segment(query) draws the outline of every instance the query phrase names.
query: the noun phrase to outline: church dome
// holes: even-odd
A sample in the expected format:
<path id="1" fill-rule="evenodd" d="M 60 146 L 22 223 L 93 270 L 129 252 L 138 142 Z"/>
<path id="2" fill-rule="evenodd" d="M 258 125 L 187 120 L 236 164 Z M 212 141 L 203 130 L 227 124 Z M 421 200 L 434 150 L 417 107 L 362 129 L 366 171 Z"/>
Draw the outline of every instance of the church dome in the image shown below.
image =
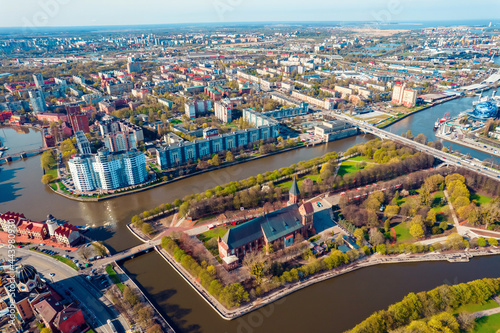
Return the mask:
<path id="1" fill-rule="evenodd" d="M 34 280 L 37 275 L 37 271 L 36 270 L 33 266 L 29 265 L 22 265 L 16 270 L 15 275 L 15 280 L 17 284 L 21 283 L 25 284 L 30 280 Z"/>

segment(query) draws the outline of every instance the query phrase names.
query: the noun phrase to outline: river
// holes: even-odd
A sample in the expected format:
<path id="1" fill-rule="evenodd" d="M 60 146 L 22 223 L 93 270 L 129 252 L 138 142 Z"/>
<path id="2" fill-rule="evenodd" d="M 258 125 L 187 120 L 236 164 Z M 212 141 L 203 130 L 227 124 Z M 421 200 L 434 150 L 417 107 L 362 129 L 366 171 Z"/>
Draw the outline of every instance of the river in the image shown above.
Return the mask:
<path id="1" fill-rule="evenodd" d="M 327 332 L 331 333 L 342 332 L 354 326 L 374 312 L 385 308 L 389 305 L 402 299 L 406 294 L 431 289 L 442 284 L 455 284 L 480 278 L 500 276 L 500 256 L 478 258 L 465 263 L 431 262 L 400 264 L 387 264 L 365 268 L 319 283 L 287 296 L 285 298 L 233 321 L 223 320 L 168 264 L 160 265 L 163 260 L 157 253 L 153 252 L 123 263 L 124 268 L 132 278 L 144 286 L 144 290 L 157 305 L 174 323 L 177 332 L 234 333 L 313 332 Z"/>
<path id="2" fill-rule="evenodd" d="M 207 189 L 233 181 L 241 180 L 258 174 L 288 166 L 303 160 L 307 160 L 332 151 L 345 151 L 353 145 L 367 141 L 374 136 L 367 135 L 353 137 L 310 148 L 299 149 L 202 174 L 149 190 L 100 202 L 80 202 L 67 199 L 54 193 L 40 182 L 42 175 L 39 156 L 17 161 L 0 166 L 0 211 L 10 211 L 23 212 L 27 218 L 38 220 L 44 220 L 49 213 L 54 215 L 58 219 L 66 221 L 76 225 L 89 225 L 95 227 L 87 235 L 98 240 L 103 240 L 114 251 L 120 251 L 140 243 L 125 227 L 133 215 L 155 207 L 162 203 L 172 202 L 177 198 L 182 198 L 186 195 L 194 193 L 203 192 Z M 39 148 L 41 137 L 40 132 L 32 129 L 15 130 L 14 128 L 5 127 L 0 130 L 0 138 L 9 148 L 8 153 L 25 150 L 34 145 Z"/>
<path id="3" fill-rule="evenodd" d="M 458 116 L 462 112 L 472 109 L 473 105 L 471 104 L 479 97 L 462 97 L 464 98 L 455 99 L 445 103 L 437 105 L 414 114 L 399 121 L 385 128 L 386 130 L 396 134 L 400 134 L 409 130 L 410 130 L 415 137 L 420 133 L 424 134 L 430 142 L 438 140 L 442 141 L 444 146 L 450 147 L 452 144 L 452 149 L 461 152 L 465 154 L 469 153 L 473 157 L 483 160 L 489 158 L 493 158 L 498 162 L 500 162 L 500 158 L 492 156 L 492 155 L 459 145 L 456 143 L 452 143 L 436 138 L 435 134 L 436 132 L 433 128 L 436 120 L 444 117 L 445 113 L 450 113 L 450 117 Z M 482 94 L 485 96 L 491 96 L 494 90 L 492 89 Z"/>

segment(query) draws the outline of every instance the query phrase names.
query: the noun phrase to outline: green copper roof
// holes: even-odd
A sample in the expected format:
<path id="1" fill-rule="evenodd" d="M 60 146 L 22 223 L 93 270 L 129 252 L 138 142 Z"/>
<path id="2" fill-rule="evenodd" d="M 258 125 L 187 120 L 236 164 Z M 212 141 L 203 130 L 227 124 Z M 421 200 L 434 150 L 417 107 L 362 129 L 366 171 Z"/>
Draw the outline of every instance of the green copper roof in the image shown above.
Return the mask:
<path id="1" fill-rule="evenodd" d="M 299 191 L 296 179 L 296 177 L 294 176 L 292 185 L 289 191 L 289 195 L 290 194 L 298 196 L 300 195 L 300 191 Z"/>

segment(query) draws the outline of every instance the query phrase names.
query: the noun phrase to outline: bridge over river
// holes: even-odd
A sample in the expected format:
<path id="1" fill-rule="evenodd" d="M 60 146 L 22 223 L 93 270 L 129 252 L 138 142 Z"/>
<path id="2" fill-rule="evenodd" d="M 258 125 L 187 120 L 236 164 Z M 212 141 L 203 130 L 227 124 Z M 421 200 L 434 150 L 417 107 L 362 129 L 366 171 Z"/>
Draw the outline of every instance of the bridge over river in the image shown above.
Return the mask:
<path id="1" fill-rule="evenodd" d="M 433 156 L 450 165 L 464 168 L 476 172 L 478 172 L 493 179 L 500 180 L 500 171 L 495 169 L 483 166 L 480 162 L 476 162 L 472 160 L 465 159 L 442 151 L 395 134 L 376 127 L 363 121 L 357 120 L 343 114 L 331 112 L 324 112 L 324 113 L 346 121 L 358 127 L 361 131 L 375 135 L 383 139 L 389 139 Z"/>
<path id="2" fill-rule="evenodd" d="M 8 163 L 21 158 L 26 158 L 37 155 L 41 153 L 50 148 L 44 147 L 40 147 L 40 148 L 32 150 L 27 151 L 23 151 L 2 156 L 0 159 L 0 165 L 3 164 Z"/>
<path id="3" fill-rule="evenodd" d="M 161 239 L 149 241 L 136 246 L 117 253 L 111 256 L 105 257 L 94 262 L 94 266 L 100 266 L 104 267 L 111 263 L 120 261 L 125 259 L 132 258 L 140 254 L 150 252 L 155 246 L 160 245 Z"/>

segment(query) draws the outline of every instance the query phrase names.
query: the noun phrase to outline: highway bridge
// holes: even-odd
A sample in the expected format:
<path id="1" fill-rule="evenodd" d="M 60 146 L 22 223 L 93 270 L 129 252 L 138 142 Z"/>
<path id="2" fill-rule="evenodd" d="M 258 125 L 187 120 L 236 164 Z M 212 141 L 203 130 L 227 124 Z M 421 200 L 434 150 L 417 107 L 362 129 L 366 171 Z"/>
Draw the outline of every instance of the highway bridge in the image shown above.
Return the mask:
<path id="1" fill-rule="evenodd" d="M 324 112 L 324 113 L 346 121 L 358 127 L 363 132 L 372 134 L 383 139 L 388 139 L 397 142 L 433 156 L 448 164 L 478 172 L 491 178 L 498 180 L 500 180 L 500 171 L 486 167 L 479 163 L 472 160 L 464 159 L 420 143 L 403 137 L 376 127 L 363 121 L 357 120 L 341 113 L 329 112 Z"/>

